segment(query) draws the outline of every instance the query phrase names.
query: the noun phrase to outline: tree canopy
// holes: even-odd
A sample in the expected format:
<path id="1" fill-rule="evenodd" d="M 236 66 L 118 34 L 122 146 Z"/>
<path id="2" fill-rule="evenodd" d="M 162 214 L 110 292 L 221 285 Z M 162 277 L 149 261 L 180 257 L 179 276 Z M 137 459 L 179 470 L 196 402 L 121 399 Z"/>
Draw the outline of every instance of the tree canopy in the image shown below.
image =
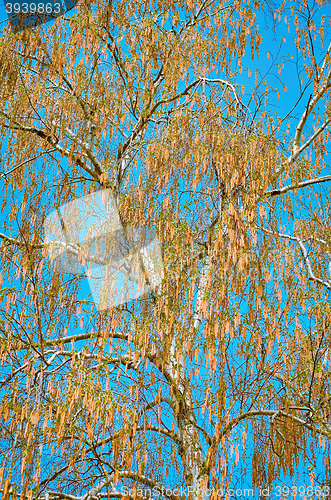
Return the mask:
<path id="1" fill-rule="evenodd" d="M 331 256 L 328 144 L 331 118 L 331 45 L 328 39 L 327 2 L 288 1 L 281 5 L 257 1 L 125 0 L 80 0 L 74 12 L 47 24 L 16 32 L 5 26 L 0 41 L 0 79 L 1 177 L 2 193 L 0 347 L 1 368 L 0 393 L 0 476 L 3 498 L 90 500 L 106 498 L 231 499 L 247 494 L 262 499 L 264 490 L 297 483 L 298 473 L 312 493 L 330 491 L 331 404 L 329 379 Z M 118 223 L 113 232 L 93 234 L 92 243 L 83 246 L 78 239 L 64 245 L 68 261 L 56 266 L 64 252 L 54 254 L 47 243 L 47 217 L 90 197 L 109 192 Z M 120 263 L 124 254 L 135 262 L 135 272 L 125 269 L 131 281 L 148 280 L 140 296 L 101 308 L 93 298 L 88 277 L 74 267 L 85 260 L 97 240 L 103 261 Z M 280 50 L 284 50 L 285 29 L 291 42 L 288 54 L 268 53 L 268 67 L 258 68 L 265 36 L 280 36 Z M 156 278 L 152 282 L 145 245 L 155 237 Z M 290 94 L 289 106 L 280 104 Z"/>

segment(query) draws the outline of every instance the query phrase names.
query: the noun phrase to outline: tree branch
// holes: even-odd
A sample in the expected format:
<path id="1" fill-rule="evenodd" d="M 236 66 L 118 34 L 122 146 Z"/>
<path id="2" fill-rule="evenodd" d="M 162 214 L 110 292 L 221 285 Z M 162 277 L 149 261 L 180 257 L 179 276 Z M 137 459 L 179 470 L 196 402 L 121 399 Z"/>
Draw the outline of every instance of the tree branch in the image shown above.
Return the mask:
<path id="1" fill-rule="evenodd" d="M 312 185 L 321 183 L 326 182 L 331 180 L 331 175 L 326 175 L 328 176 L 324 176 L 293 184 L 280 188 L 265 192 L 266 196 L 271 197 L 272 197 L 284 194 L 295 189 L 298 189 L 306 187 Z"/>

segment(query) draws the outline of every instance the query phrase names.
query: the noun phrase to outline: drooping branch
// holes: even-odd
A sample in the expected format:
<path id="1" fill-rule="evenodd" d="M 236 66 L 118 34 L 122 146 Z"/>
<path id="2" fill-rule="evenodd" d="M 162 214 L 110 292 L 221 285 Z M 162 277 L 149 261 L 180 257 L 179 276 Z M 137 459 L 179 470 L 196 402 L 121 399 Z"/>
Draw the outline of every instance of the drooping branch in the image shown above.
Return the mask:
<path id="1" fill-rule="evenodd" d="M 249 418 L 262 417 L 270 417 L 271 422 L 273 422 L 281 417 L 291 420 L 299 425 L 304 427 L 313 433 L 317 433 L 330 439 L 331 437 L 331 430 L 324 430 L 324 429 L 311 424 L 305 420 L 282 409 L 277 409 L 275 410 L 257 410 L 245 412 L 231 420 L 223 429 L 218 428 L 212 438 L 212 442 L 209 448 L 206 456 L 205 465 L 206 470 L 210 471 L 213 461 L 214 455 L 222 439 L 237 426 L 240 422 Z M 296 411 L 311 412 L 311 408 L 307 407 L 300 407 L 294 406 L 288 408 Z"/>
<path id="2" fill-rule="evenodd" d="M 48 143 L 54 149 L 59 152 L 64 156 L 74 161 L 76 165 L 82 168 L 91 175 L 91 177 L 98 181 L 102 172 L 99 167 L 99 163 L 95 163 L 95 170 L 93 170 L 87 166 L 86 162 L 82 160 L 81 156 L 74 155 L 67 149 L 59 145 L 59 140 L 48 133 L 36 127 L 32 126 L 26 126 L 15 120 L 14 120 L 13 124 L 3 124 L 4 127 L 11 130 L 17 130 L 27 132 L 37 136 Z M 10 115 L 0 110 L 0 114 L 1 114 L 10 121 L 12 121 Z"/>
<path id="3" fill-rule="evenodd" d="M 300 247 L 308 272 L 309 278 L 310 280 L 322 285 L 331 290 L 331 284 L 328 280 L 328 282 L 324 281 L 319 278 L 317 278 L 313 272 L 307 250 L 306 249 L 301 239 L 297 238 L 297 241 Z"/>
<path id="4" fill-rule="evenodd" d="M 276 232 L 276 233 L 260 226 L 255 226 L 259 229 L 269 234 L 274 236 L 275 234 L 280 237 L 298 243 L 300 247 L 307 269 L 308 273 L 309 279 L 310 280 L 322 285 L 327 288 L 331 290 L 331 281 L 324 281 L 317 277 L 315 275 L 312 269 L 310 261 L 306 247 L 304 245 L 303 241 L 307 241 L 312 239 L 323 244 L 327 243 L 326 241 L 321 239 L 310 237 L 305 240 L 301 238 L 287 234 Z"/>

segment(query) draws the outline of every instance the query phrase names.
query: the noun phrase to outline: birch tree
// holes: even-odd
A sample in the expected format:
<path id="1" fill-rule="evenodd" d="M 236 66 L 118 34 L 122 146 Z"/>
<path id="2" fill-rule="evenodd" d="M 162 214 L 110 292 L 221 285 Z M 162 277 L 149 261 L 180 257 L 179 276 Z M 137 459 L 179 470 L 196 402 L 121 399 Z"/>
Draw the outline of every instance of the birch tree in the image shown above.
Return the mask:
<path id="1" fill-rule="evenodd" d="M 257 2 L 193 1 L 80 1 L 74 14 L 17 34 L 5 26 L 1 40 L 0 110 L 2 207 L 0 352 L 1 356 L 1 418 L 0 475 L 3 498 L 88 500 L 106 498 L 187 498 L 207 500 L 240 496 L 237 488 L 254 488 L 254 498 L 264 498 L 262 489 L 275 487 L 286 474 L 290 486 L 298 474 L 328 494 L 330 483 L 330 389 L 329 385 L 330 307 L 330 180 L 326 170 L 330 129 L 331 63 L 324 4 L 292 1 L 271 10 L 274 31 L 286 23 L 295 42 L 292 73 L 287 73 L 288 85 L 299 89 L 289 113 L 279 117 L 270 103 L 277 91 L 268 80 L 279 61 L 270 59 L 270 72 L 256 80 L 249 95 L 239 80 L 249 55 L 252 65 L 264 41 L 258 19 L 266 5 Z M 122 232 L 118 240 L 131 249 L 134 228 L 155 232 L 162 250 L 162 279 L 137 298 L 99 311 L 91 296 L 86 276 L 70 267 L 55 268 L 45 238 L 45 220 L 64 205 L 108 189 L 111 194 Z M 77 243 L 63 245 L 71 259 L 91 255 Z"/>

